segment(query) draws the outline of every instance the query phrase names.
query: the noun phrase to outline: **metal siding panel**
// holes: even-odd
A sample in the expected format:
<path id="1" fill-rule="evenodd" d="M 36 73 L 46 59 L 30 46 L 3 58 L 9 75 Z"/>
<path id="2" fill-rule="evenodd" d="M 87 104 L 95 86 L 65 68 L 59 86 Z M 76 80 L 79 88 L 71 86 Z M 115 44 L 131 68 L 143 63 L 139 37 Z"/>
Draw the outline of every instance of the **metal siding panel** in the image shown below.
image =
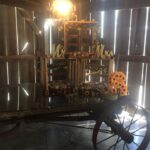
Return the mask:
<path id="1" fill-rule="evenodd" d="M 15 27 L 16 29 L 15 24 L 15 13 L 14 8 L 10 7 L 11 8 L 7 8 L 7 12 L 8 22 L 8 32 L 9 46 L 8 55 L 16 55 L 17 54 L 16 39 L 16 31 Z"/>
<path id="2" fill-rule="evenodd" d="M 4 56 L 5 54 L 5 50 L 4 37 L 4 20 L 5 20 L 4 16 L 4 12 L 5 6 L 0 5 L 0 19 L 1 17 L 0 22 L 0 56 Z"/>
<path id="3" fill-rule="evenodd" d="M 145 104 L 145 105 L 147 109 L 150 109 L 150 82 L 149 78 L 150 74 L 150 64 L 148 64 L 148 71 L 147 69 L 148 72 L 147 73 L 146 86 L 147 84 L 146 89 L 146 94 L 145 101 L 146 99 Z"/>
<path id="4" fill-rule="evenodd" d="M 130 18 L 130 10 L 123 10 L 119 11 L 118 21 L 117 34 L 117 39 L 116 54 L 126 55 L 128 51 L 128 48 L 129 34 Z"/>
<path id="5" fill-rule="evenodd" d="M 133 9 L 132 15 L 133 13 L 132 18 L 131 32 L 131 39 L 130 52 L 131 55 L 134 55 L 135 53 L 136 43 L 135 45 L 136 41 L 136 32 L 137 28 L 138 14 L 138 9 Z"/>
<path id="6" fill-rule="evenodd" d="M 145 8 L 139 8 L 137 14 L 138 12 L 138 16 L 135 26 L 136 24 L 136 28 L 135 43 L 134 50 L 132 50 L 132 54 L 135 55 L 142 55 L 143 53 L 144 42 L 145 26 L 146 10 Z"/>
<path id="7" fill-rule="evenodd" d="M 18 61 L 9 61 L 9 75 L 10 81 L 10 85 L 13 85 L 18 84 Z"/>
<path id="8" fill-rule="evenodd" d="M 147 40 L 146 53 L 146 57 L 147 55 L 150 56 L 150 12 L 149 10 L 149 14 L 148 25 L 148 29 L 147 36 Z"/>
<path id="9" fill-rule="evenodd" d="M 142 63 L 131 63 L 130 61 L 129 65 L 130 63 L 129 72 L 129 83 L 128 81 L 129 93 L 130 95 L 135 101 L 136 102 L 138 103 L 138 96 L 140 96 L 136 93 L 139 93 L 139 87 L 141 83 L 141 77 Z"/>
<path id="10" fill-rule="evenodd" d="M 105 12 L 105 22 L 104 33 L 104 37 L 105 49 L 109 50 L 113 50 L 114 44 L 114 25 L 115 15 L 114 11 L 109 11 Z"/>
<path id="11" fill-rule="evenodd" d="M 20 61 L 20 71 L 21 83 L 34 82 L 34 70 L 33 65 L 34 67 L 34 61 L 30 60 L 26 61 L 27 60 L 24 60 Z"/>

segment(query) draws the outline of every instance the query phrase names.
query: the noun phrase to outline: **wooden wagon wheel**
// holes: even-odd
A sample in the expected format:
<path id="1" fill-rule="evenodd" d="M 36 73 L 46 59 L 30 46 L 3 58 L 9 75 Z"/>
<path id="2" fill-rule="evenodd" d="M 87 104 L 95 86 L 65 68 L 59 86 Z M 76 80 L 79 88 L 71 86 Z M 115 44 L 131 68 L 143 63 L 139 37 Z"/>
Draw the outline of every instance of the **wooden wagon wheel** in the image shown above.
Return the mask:
<path id="1" fill-rule="evenodd" d="M 145 150 L 149 143 L 150 139 L 150 118 L 148 113 L 142 108 L 136 105 L 132 104 L 130 100 L 124 99 L 123 99 L 112 105 L 112 106 L 108 107 L 106 111 L 100 115 L 99 116 L 96 122 L 93 132 L 93 143 L 95 150 L 101 150 L 99 149 L 106 150 Z"/>

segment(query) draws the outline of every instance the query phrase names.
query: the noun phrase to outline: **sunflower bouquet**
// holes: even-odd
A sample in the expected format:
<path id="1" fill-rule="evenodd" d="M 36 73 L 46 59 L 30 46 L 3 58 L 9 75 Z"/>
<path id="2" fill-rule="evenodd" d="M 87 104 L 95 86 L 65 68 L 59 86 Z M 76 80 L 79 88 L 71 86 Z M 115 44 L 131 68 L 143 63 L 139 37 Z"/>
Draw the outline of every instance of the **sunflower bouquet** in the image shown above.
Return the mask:
<path id="1" fill-rule="evenodd" d="M 122 72 L 116 71 L 118 72 L 114 72 L 109 75 L 108 82 L 108 89 L 111 94 L 115 94 L 114 95 L 119 93 L 122 97 L 123 96 L 127 95 L 128 91 L 128 88 L 126 84 L 126 75 Z"/>

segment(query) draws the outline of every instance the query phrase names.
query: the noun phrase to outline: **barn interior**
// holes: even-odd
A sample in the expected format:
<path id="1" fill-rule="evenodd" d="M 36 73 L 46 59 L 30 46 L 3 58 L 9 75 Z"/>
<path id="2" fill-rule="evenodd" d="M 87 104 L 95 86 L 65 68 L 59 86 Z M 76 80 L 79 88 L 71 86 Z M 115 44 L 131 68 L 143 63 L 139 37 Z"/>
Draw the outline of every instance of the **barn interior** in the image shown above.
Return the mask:
<path id="1" fill-rule="evenodd" d="M 150 149 L 150 118 L 149 114 L 150 108 L 150 80 L 148 79 L 150 72 L 150 1 L 146 0 L 128 0 L 124 1 L 120 0 L 0 0 L 0 150 L 61 150 L 101 150 L 114 149 L 119 150 Z"/>

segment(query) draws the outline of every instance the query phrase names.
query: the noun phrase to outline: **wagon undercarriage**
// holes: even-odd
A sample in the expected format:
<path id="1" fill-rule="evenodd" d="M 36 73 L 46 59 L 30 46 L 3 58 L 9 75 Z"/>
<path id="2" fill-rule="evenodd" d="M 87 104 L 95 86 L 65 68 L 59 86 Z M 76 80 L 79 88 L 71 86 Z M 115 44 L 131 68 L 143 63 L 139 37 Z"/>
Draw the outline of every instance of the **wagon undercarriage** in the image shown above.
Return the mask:
<path id="1" fill-rule="evenodd" d="M 149 143 L 150 135 L 150 118 L 148 112 L 142 108 L 133 104 L 129 98 L 130 97 L 124 96 L 126 97 L 120 98 L 116 101 L 107 101 L 107 103 L 101 103 L 99 102 L 91 104 L 77 105 L 71 106 L 67 106 L 56 108 L 52 108 L 48 110 L 34 111 L 11 112 L 7 113 L 1 113 L 1 119 L 0 117 L 1 125 L 1 136 L 5 135 L 10 134 L 15 131 L 19 127 L 22 122 L 29 123 L 35 122 L 54 123 L 54 121 L 84 121 L 91 120 L 95 121 L 95 125 L 88 129 L 93 130 L 93 135 L 92 139 L 94 148 L 95 150 L 104 149 L 138 149 L 142 150 L 146 148 Z M 78 128 L 85 128 L 87 127 L 72 126 Z M 103 145 L 107 145 L 107 147 L 103 148 Z M 8 124 L 9 128 L 6 128 Z"/>

